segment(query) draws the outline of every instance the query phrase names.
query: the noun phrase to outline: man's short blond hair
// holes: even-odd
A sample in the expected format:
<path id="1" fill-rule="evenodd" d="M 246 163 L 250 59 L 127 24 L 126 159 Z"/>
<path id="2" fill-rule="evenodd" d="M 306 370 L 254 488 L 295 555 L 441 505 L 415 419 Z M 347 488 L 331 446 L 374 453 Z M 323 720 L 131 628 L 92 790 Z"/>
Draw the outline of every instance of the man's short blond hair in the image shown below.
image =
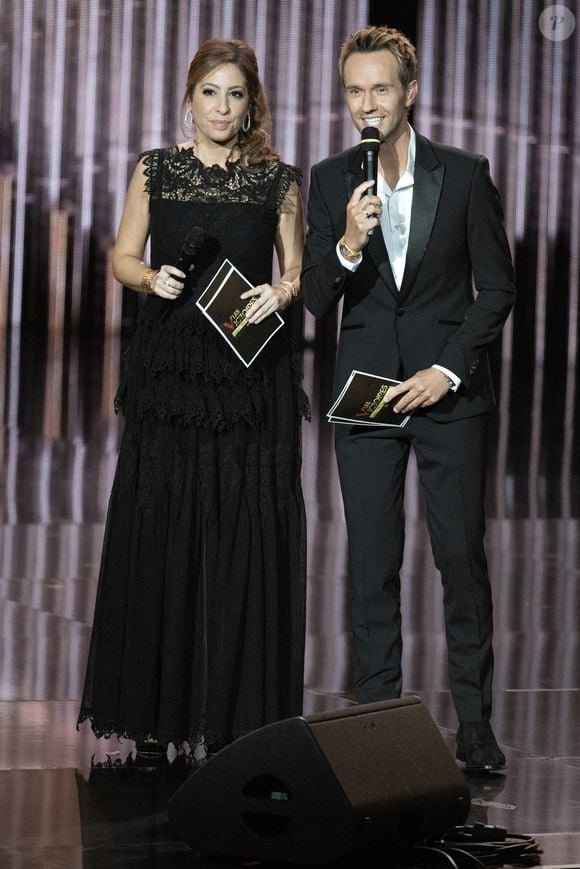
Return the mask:
<path id="1" fill-rule="evenodd" d="M 342 46 L 339 58 L 339 71 L 344 85 L 344 65 L 349 56 L 355 53 L 367 53 L 386 50 L 392 53 L 396 60 L 400 79 L 403 88 L 407 88 L 410 82 L 416 79 L 417 71 L 417 61 L 415 48 L 409 39 L 402 33 L 396 29 L 385 26 L 376 26 L 370 25 L 360 29 L 349 37 Z"/>

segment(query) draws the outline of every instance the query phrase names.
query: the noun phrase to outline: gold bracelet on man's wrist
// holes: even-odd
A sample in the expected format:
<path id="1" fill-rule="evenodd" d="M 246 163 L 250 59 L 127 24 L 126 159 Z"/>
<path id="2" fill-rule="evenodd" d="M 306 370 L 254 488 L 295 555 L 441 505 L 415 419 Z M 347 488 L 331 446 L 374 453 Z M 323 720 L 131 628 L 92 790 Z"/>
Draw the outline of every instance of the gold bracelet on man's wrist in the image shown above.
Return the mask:
<path id="1" fill-rule="evenodd" d="M 342 255 L 348 258 L 357 258 L 363 252 L 360 250 L 355 250 L 351 248 L 347 245 L 344 234 L 339 241 L 339 249 Z"/>
<path id="2" fill-rule="evenodd" d="M 155 277 L 158 273 L 158 270 L 152 269 L 147 269 L 144 273 L 141 279 L 140 286 L 141 284 L 141 290 L 146 294 L 153 294 L 153 282 Z"/>

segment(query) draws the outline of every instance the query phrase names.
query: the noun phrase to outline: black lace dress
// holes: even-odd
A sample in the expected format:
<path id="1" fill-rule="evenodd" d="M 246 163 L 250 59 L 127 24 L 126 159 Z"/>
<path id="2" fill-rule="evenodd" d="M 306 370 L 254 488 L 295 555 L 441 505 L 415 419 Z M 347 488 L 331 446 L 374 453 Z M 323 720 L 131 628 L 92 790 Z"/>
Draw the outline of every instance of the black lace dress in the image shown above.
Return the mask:
<path id="1" fill-rule="evenodd" d="M 226 256 L 255 284 L 271 281 L 273 247 L 279 215 L 290 186 L 300 180 L 299 171 L 279 161 L 255 172 L 233 162 L 225 168 L 204 166 L 191 151 L 173 147 L 144 154 L 151 217 L 151 266 L 174 262 L 188 229 L 198 224 L 208 235 L 178 302 L 149 295 L 127 354 L 125 376 L 117 400 L 125 416 L 125 427 L 108 513 L 90 651 L 79 723 L 89 718 L 96 735 L 116 734 L 140 740 L 148 736 L 176 744 L 200 742 L 217 747 L 266 723 L 300 713 L 302 706 L 305 605 L 305 516 L 300 482 L 302 417 L 308 414 L 307 400 L 300 386 L 300 367 L 283 327 L 247 370 L 194 304 Z"/>

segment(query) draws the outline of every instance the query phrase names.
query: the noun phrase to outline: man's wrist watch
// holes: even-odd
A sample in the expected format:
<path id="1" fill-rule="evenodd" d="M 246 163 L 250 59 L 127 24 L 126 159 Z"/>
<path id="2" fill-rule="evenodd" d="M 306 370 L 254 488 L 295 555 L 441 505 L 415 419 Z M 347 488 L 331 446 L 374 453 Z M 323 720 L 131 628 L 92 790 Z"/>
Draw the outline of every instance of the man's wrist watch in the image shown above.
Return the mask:
<path id="1" fill-rule="evenodd" d="M 344 234 L 338 243 L 341 255 L 348 259 L 356 259 L 361 255 L 362 251 L 360 250 L 355 250 L 349 247 L 345 240 Z"/>
<path id="2" fill-rule="evenodd" d="M 435 369 L 440 372 L 451 389 L 455 389 L 456 385 L 452 378 L 444 372 L 439 369 Z"/>

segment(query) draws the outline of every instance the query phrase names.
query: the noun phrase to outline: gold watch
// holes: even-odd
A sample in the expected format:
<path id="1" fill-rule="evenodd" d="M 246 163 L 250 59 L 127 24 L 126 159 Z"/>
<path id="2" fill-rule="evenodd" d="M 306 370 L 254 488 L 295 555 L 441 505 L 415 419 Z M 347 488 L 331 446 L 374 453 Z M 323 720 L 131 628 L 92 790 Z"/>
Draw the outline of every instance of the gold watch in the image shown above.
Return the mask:
<path id="1" fill-rule="evenodd" d="M 345 240 L 344 234 L 338 242 L 340 252 L 345 258 L 350 259 L 356 259 L 361 255 L 362 251 L 360 250 L 355 250 L 349 247 Z"/>

